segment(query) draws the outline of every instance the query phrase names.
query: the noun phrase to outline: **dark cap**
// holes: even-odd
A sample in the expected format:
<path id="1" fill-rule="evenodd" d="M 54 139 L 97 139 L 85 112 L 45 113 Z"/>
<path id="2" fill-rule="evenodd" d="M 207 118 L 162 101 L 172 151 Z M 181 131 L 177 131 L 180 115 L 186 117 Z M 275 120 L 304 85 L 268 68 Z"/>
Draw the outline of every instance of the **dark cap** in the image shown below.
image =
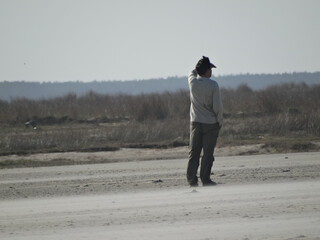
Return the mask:
<path id="1" fill-rule="evenodd" d="M 203 56 L 202 59 L 199 60 L 196 66 L 196 69 L 199 75 L 203 75 L 208 69 L 212 68 L 216 68 L 216 66 L 215 65 L 211 63 L 208 57 Z"/>

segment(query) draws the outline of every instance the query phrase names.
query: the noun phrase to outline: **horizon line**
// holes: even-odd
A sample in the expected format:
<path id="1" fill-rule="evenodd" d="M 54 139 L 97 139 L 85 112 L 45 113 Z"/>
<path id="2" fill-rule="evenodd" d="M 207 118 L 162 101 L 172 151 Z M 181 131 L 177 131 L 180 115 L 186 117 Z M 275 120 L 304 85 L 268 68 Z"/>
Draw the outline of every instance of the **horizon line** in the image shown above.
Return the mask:
<path id="1" fill-rule="evenodd" d="M 140 79 L 120 80 L 96 80 L 98 79 L 90 80 L 72 80 L 52 81 L 46 81 L 26 80 L 0 80 L 0 83 L 8 82 L 11 83 L 18 83 L 16 82 L 22 83 L 20 82 L 29 83 L 60 83 L 79 82 L 83 83 L 102 82 L 122 82 L 141 81 L 160 80 L 165 80 L 171 78 L 185 78 L 189 77 L 186 75 L 182 76 L 176 75 L 171 75 L 173 76 L 161 77 L 157 77 Z M 228 77 L 244 76 L 251 75 L 275 75 L 294 74 L 303 74 L 303 73 L 307 74 L 311 74 L 320 73 L 320 71 L 313 71 L 315 72 L 308 71 L 304 71 L 296 72 L 298 71 L 294 71 L 292 72 L 287 72 L 267 73 L 244 73 L 230 74 L 214 75 L 213 73 L 213 78 Z"/>

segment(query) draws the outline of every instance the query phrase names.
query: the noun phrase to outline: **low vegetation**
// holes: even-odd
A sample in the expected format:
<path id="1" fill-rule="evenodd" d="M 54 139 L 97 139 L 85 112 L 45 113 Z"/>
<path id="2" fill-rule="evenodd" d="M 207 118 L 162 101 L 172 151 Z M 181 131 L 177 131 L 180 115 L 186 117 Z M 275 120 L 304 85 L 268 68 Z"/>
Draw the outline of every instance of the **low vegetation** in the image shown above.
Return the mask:
<path id="1" fill-rule="evenodd" d="M 189 92 L 181 90 L 173 93 L 167 92 L 161 93 L 134 95 L 104 95 L 91 92 L 83 96 L 79 97 L 71 93 L 63 97 L 39 100 L 21 99 L 14 99 L 10 101 L 0 101 L 0 155 L 47 152 L 116 150 L 122 147 L 139 147 L 164 148 L 188 145 L 189 139 L 189 109 L 190 105 Z M 318 150 L 320 137 L 320 85 L 292 84 L 284 84 L 270 87 L 263 90 L 254 91 L 246 85 L 242 85 L 235 89 L 221 89 L 225 114 L 225 120 L 219 139 L 218 146 L 264 143 L 266 147 L 270 146 L 279 151 L 299 151 Z"/>

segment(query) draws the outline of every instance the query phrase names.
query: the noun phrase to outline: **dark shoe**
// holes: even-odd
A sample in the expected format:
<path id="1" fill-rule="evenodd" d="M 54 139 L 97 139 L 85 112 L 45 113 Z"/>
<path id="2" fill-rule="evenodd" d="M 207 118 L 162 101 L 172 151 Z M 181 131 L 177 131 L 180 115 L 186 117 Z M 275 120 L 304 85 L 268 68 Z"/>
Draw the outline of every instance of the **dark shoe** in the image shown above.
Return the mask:
<path id="1" fill-rule="evenodd" d="M 198 187 L 198 182 L 191 182 L 189 183 L 190 187 Z"/>
<path id="2" fill-rule="evenodd" d="M 203 186 L 213 186 L 217 185 L 214 181 L 210 180 L 209 181 L 203 182 Z"/>

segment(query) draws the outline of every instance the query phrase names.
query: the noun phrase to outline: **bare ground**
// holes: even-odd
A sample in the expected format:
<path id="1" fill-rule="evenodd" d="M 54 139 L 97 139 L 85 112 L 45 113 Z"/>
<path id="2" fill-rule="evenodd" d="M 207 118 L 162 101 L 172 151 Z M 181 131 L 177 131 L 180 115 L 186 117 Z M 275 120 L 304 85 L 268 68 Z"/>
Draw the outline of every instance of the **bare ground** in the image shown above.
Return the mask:
<path id="1" fill-rule="evenodd" d="M 320 209 L 320 152 L 308 153 L 269 154 L 246 156 L 217 156 L 213 169 L 212 178 L 217 182 L 217 186 L 189 188 L 185 181 L 186 158 L 181 159 L 142 161 L 138 160 L 99 164 L 4 169 L 0 170 L 0 239 L 7 239 L 130 239 L 319 239 Z"/>
<path id="2" fill-rule="evenodd" d="M 123 161 L 111 163 L 95 164 L 85 164 L 77 165 L 34 168 L 24 168 L 4 169 L 0 170 L 0 199 L 6 199 L 61 196 L 70 195 L 95 194 L 126 192 L 145 190 L 157 190 L 165 188 L 174 188 L 186 186 L 185 172 L 187 163 L 187 158 L 179 159 L 155 160 L 138 159 L 137 154 L 134 161 Z M 314 153 L 278 154 L 243 156 L 217 156 L 213 168 L 212 177 L 220 184 L 235 184 L 269 182 L 274 182 L 300 179 L 318 179 L 320 176 L 320 156 L 318 151 Z M 73 158 L 78 153 L 73 153 Z M 306 161 L 305 156 L 309 156 Z"/>
<path id="3" fill-rule="evenodd" d="M 26 155 L 16 155 L 0 156 L 0 168 L 25 167 L 51 166 L 62 165 L 84 164 L 101 163 L 123 162 L 132 161 L 152 160 L 175 159 L 187 158 L 188 154 L 188 147 L 181 147 L 162 149 L 155 149 L 123 148 L 117 151 L 82 152 L 72 152 L 50 153 L 42 153 Z M 246 155 L 255 154 L 276 153 L 275 149 L 265 147 L 265 144 L 253 144 L 255 145 L 232 146 L 220 148 L 216 148 L 216 156 L 227 156 Z"/>

